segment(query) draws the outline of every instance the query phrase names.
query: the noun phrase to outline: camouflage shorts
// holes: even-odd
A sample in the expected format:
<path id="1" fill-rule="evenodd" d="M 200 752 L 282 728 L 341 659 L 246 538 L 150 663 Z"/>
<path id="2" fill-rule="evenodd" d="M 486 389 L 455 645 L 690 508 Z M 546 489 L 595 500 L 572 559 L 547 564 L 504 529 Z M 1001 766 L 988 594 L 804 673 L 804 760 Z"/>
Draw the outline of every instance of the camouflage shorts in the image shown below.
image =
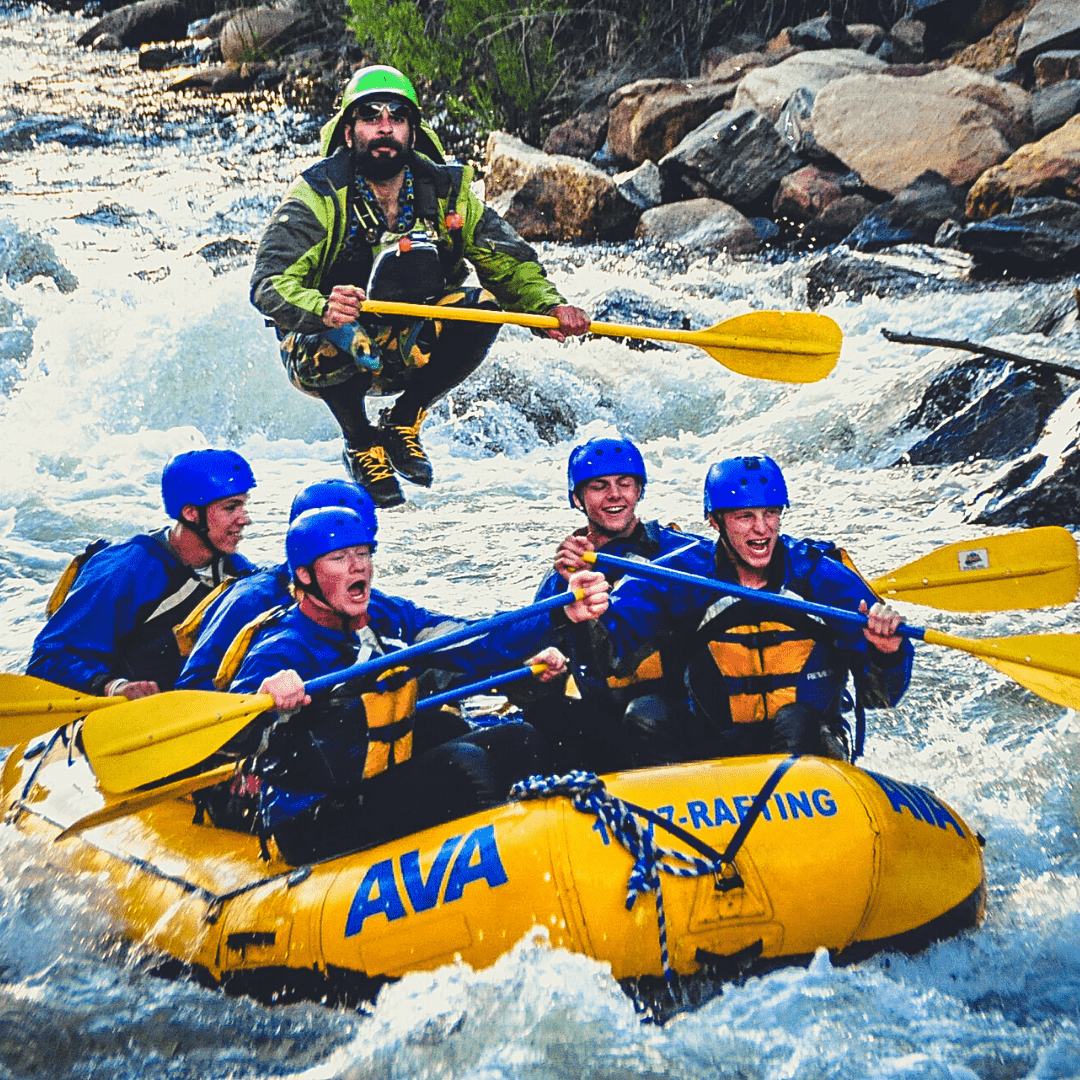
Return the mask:
<path id="1" fill-rule="evenodd" d="M 386 322 L 364 319 L 337 329 L 312 334 L 290 333 L 280 339 L 281 358 L 291 382 L 301 391 L 319 397 L 321 389 L 346 382 L 362 372 L 371 376 L 371 392 L 376 394 L 397 393 L 404 389 L 410 369 L 417 369 L 427 365 L 442 330 L 442 321 L 426 319 L 399 319 Z M 437 305 L 476 307 L 494 307 L 494 298 L 482 288 L 454 291 L 438 300 Z"/>

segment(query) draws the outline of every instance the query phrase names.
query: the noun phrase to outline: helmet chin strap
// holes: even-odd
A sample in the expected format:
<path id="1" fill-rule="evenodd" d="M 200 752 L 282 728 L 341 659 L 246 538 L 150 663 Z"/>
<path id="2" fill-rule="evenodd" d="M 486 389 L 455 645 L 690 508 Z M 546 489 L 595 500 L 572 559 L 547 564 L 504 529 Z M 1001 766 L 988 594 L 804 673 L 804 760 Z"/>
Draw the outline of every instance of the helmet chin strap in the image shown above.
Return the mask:
<path id="1" fill-rule="evenodd" d="M 347 630 L 351 628 L 352 619 L 331 607 L 318 581 L 314 566 L 306 567 L 311 580 L 310 584 L 300 583 L 299 589 L 302 594 L 302 599 L 306 599 L 318 608 L 321 613 L 338 621 L 341 630 Z"/>
<path id="2" fill-rule="evenodd" d="M 206 506 L 197 506 L 197 522 L 192 522 L 181 516 L 180 523 L 195 534 L 212 555 L 212 560 L 226 557 L 227 553 L 218 548 L 213 542 L 210 536 L 206 511 Z"/>

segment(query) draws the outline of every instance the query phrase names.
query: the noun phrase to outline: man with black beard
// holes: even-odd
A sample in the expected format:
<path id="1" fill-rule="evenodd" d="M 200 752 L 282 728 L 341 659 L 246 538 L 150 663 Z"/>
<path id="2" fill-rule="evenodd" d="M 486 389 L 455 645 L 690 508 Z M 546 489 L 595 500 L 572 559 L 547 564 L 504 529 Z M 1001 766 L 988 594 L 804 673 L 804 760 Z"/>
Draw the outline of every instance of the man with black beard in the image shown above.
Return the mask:
<path id="1" fill-rule="evenodd" d="M 251 300 L 276 328 L 285 366 L 294 386 L 327 402 L 345 437 L 344 461 L 351 474 L 381 508 L 405 502 L 394 472 L 423 487 L 432 483 L 432 467 L 419 442 L 419 429 L 431 404 L 477 369 L 498 333 L 498 324 L 379 316 L 361 312 L 363 299 L 508 310 L 556 316 L 560 325 L 544 333 L 557 341 L 588 331 L 586 312 L 568 304 L 547 278 L 532 248 L 472 191 L 473 167 L 443 163 L 441 147 L 421 118 L 417 95 L 410 81 L 393 67 L 369 66 L 356 72 L 346 87 L 339 110 L 322 130 L 323 158 L 294 181 L 263 235 L 252 276 Z M 399 395 L 373 426 L 364 410 L 367 393 Z M 464 287 L 471 263 L 481 287 Z"/>

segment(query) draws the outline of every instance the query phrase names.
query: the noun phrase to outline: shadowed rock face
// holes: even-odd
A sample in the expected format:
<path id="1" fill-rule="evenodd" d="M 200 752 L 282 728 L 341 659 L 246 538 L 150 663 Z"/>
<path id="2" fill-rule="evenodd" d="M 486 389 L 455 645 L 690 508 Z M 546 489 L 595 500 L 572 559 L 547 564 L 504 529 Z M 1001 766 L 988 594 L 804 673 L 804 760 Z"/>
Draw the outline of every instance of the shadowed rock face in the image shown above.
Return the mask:
<path id="1" fill-rule="evenodd" d="M 951 239 L 956 247 L 974 256 L 977 265 L 987 270 L 1035 277 L 1052 275 L 1080 267 L 1080 204 L 1063 199 L 1043 198 L 1039 199 L 1016 199 L 1011 213 L 998 215 L 962 228 Z"/>
<path id="2" fill-rule="evenodd" d="M 1047 419 L 1065 398 L 1057 375 L 1030 368 L 1015 368 L 1001 360 L 979 359 L 964 361 L 934 379 L 926 391 L 922 401 L 904 426 L 916 428 L 934 425 L 931 433 L 908 450 L 898 463 L 943 465 L 981 459 L 1005 461 L 1027 453 L 1041 436 Z"/>
<path id="3" fill-rule="evenodd" d="M 659 163 L 665 203 L 690 198 L 713 198 L 725 201 L 743 210 L 753 207 L 776 187 L 782 177 L 795 170 L 802 164 L 782 139 L 773 124 L 752 109 L 718 113 L 688 136 Z"/>
<path id="4" fill-rule="evenodd" d="M 1080 518 L 1080 415 L 1077 408 L 1080 392 L 1075 391 L 1047 426 L 1046 433 L 1024 457 L 1007 465 L 973 501 L 965 519 L 978 524 L 1039 526 L 1056 524 L 1072 528 Z"/>
<path id="5" fill-rule="evenodd" d="M 869 214 L 846 239 L 846 243 L 859 251 L 872 251 L 903 243 L 933 243 L 939 227 L 947 220 L 960 217 L 963 213 L 963 189 L 950 184 L 938 174 L 929 171 L 920 176 L 892 200 L 878 207 Z"/>

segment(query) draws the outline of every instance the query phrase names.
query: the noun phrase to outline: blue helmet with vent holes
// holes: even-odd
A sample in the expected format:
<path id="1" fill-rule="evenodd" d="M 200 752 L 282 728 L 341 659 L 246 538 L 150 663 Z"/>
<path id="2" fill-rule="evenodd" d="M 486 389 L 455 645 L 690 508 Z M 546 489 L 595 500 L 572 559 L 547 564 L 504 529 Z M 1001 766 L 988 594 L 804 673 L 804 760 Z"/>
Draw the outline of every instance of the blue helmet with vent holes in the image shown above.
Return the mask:
<path id="1" fill-rule="evenodd" d="M 789 501 L 786 484 L 780 468 L 774 460 L 766 456 L 731 457 L 713 464 L 707 474 L 704 487 L 704 507 L 706 517 L 717 511 L 779 506 L 788 507 Z"/>
<path id="2" fill-rule="evenodd" d="M 642 454 L 630 440 L 598 437 L 574 448 L 570 455 L 568 463 L 568 492 L 571 507 L 576 507 L 575 494 L 581 484 L 598 477 L 612 475 L 631 475 L 636 477 L 640 484 L 640 494 L 644 494 L 647 477 Z"/>

